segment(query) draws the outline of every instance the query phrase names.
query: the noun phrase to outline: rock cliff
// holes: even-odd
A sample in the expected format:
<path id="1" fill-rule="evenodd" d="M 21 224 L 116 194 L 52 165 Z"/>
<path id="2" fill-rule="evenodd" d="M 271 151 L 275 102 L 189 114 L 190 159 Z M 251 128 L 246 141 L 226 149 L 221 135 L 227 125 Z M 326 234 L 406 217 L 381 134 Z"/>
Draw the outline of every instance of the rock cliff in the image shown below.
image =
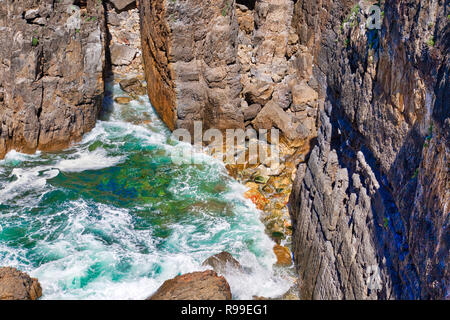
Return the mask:
<path id="1" fill-rule="evenodd" d="M 0 49 L 0 159 L 12 148 L 24 152 L 33 152 L 38 149 L 45 150 L 55 150 L 64 148 L 71 142 L 80 139 L 83 134 L 93 128 L 102 102 L 104 84 L 103 75 L 105 68 L 105 17 L 102 2 L 94 0 L 82 1 L 44 1 L 28 0 L 12 1 L 0 1 L 0 41 L 2 45 Z"/>
<path id="2" fill-rule="evenodd" d="M 448 9 L 442 1 L 396 0 L 378 1 L 322 0 L 196 1 L 145 1 L 141 2 L 141 24 L 144 62 L 151 102 L 171 129 L 179 127 L 191 128 L 194 120 L 203 120 L 204 127 L 231 128 L 280 129 L 287 147 L 298 150 L 283 159 L 295 164 L 297 172 L 289 204 L 293 230 L 293 249 L 302 299 L 431 299 L 448 298 L 449 260 L 448 235 L 449 189 L 449 135 L 450 131 L 448 85 L 449 48 Z M 245 169 L 237 168 L 236 177 L 246 176 L 243 171 L 254 171 L 261 176 L 253 182 L 266 184 L 275 170 L 266 170 L 270 175 L 265 178 L 261 170 L 245 165 Z M 374 13 L 379 13 L 380 25 L 370 29 L 366 23 L 374 22 Z M 260 192 L 254 191 L 253 198 L 264 198 L 261 208 L 271 208 Z M 378 5 L 379 11 L 368 10 L 374 3 Z M 251 181 L 254 190 L 262 189 Z M 286 164 L 279 172 L 289 170 Z"/>
<path id="3" fill-rule="evenodd" d="M 298 0 L 295 9 L 296 24 L 301 43 L 312 49 L 314 58 L 314 73 L 320 84 L 320 96 L 325 102 L 317 144 L 311 153 L 307 165 L 301 165 L 290 201 L 290 208 L 294 229 L 294 252 L 300 277 L 302 299 L 390 299 L 398 298 L 419 299 L 437 299 L 448 298 L 449 262 L 449 152 L 450 108 L 448 76 L 450 39 L 446 4 L 438 1 L 384 1 L 381 5 L 381 30 L 369 30 L 365 27 L 369 5 L 363 1 L 320 1 Z"/>

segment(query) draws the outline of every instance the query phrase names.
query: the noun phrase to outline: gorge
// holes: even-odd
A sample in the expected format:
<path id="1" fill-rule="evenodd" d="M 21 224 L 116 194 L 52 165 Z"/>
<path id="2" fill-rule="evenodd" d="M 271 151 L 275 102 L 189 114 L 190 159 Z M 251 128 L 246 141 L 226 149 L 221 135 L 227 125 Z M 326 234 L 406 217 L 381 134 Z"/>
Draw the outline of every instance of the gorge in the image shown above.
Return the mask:
<path id="1" fill-rule="evenodd" d="M 167 297 L 162 287 L 209 280 L 223 292 L 229 284 L 233 299 L 271 298 L 280 299 L 448 299 L 449 262 L 450 144 L 449 59 L 450 55 L 449 4 L 438 0 L 387 0 L 383 1 L 329 0 L 121 0 L 99 1 L 8 0 L 0 2 L 0 156 L 0 211 L 0 266 L 17 268 L 39 278 L 44 298 L 115 298 L 144 299 L 156 292 L 156 296 Z M 169 134 L 178 128 L 193 132 L 197 121 L 204 129 L 279 130 L 281 141 L 267 140 L 280 149 L 281 163 L 276 166 L 262 158 L 251 164 L 248 139 L 242 151 L 248 161 L 244 164 L 226 163 L 195 151 L 200 163 L 192 166 L 170 164 L 170 152 L 180 146 Z M 216 272 L 226 278 L 226 285 L 201 262 L 222 251 L 230 252 L 243 265 L 236 270 Z M 372 5 L 381 8 L 381 29 L 367 28 Z M 209 272 L 212 277 L 205 280 L 205 274 L 188 276 L 197 271 Z"/>

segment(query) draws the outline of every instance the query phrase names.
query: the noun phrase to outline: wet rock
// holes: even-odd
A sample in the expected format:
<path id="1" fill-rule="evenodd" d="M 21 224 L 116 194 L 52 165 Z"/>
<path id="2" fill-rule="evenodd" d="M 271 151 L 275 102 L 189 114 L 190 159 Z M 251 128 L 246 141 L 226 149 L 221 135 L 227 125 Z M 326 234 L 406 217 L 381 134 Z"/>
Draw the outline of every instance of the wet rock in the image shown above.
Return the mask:
<path id="1" fill-rule="evenodd" d="M 299 84 L 295 84 L 292 88 L 292 92 L 294 111 L 297 111 L 297 108 L 300 108 L 305 105 L 311 105 L 318 100 L 318 93 L 304 82 L 303 82 Z"/>
<path id="2" fill-rule="evenodd" d="M 195 272 L 175 277 L 175 278 L 165 281 L 163 284 L 148 300 L 231 300 L 232 296 L 228 282 L 221 276 L 219 277 L 216 272 L 209 270 L 204 272 Z"/>
<path id="3" fill-rule="evenodd" d="M 245 198 L 246 198 L 252 201 L 256 206 L 259 210 L 264 210 L 264 209 L 267 205 L 269 203 L 268 199 L 261 194 L 258 188 L 259 187 L 252 187 L 252 188 L 244 193 Z"/>
<path id="4" fill-rule="evenodd" d="M 261 110 L 262 109 L 261 105 L 257 104 L 253 104 L 243 109 L 244 120 L 246 121 L 253 120 L 258 114 Z"/>
<path id="5" fill-rule="evenodd" d="M 37 279 L 29 277 L 27 274 L 20 271 L 14 268 L 5 267 L 0 269 L 0 300 L 36 300 L 42 296 L 42 290 L 40 285 Z"/>
<path id="6" fill-rule="evenodd" d="M 241 270 L 243 268 L 240 264 L 230 253 L 226 252 L 222 252 L 220 253 L 215 255 L 205 260 L 202 265 L 207 266 L 211 266 L 217 272 L 222 274 L 225 273 L 231 269 L 237 270 Z"/>
<path id="7" fill-rule="evenodd" d="M 273 127 L 280 129 L 282 133 L 289 139 L 294 140 L 299 137 L 296 131 L 298 124 L 294 124 L 292 116 L 283 110 L 279 105 L 272 101 L 268 102 L 257 116 L 252 122 L 252 123 L 256 130 L 263 129 L 269 130 Z"/>
<path id="8" fill-rule="evenodd" d="M 258 81 L 255 83 L 249 84 L 246 89 L 245 96 L 246 96 L 246 100 L 254 104 L 265 105 L 271 98 L 273 93 L 274 87 L 272 83 L 270 83 L 262 81 Z"/>
<path id="9" fill-rule="evenodd" d="M 273 249 L 274 252 L 277 258 L 277 260 L 276 264 L 282 266 L 288 266 L 292 264 L 292 259 L 291 254 L 289 249 L 280 245 L 276 244 Z"/>

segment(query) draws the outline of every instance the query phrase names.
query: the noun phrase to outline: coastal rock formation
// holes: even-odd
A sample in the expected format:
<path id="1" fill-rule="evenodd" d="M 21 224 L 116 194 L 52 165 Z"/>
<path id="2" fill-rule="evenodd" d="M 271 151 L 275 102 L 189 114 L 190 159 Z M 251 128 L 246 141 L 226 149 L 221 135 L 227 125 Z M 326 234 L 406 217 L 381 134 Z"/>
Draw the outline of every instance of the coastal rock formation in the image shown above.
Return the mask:
<path id="1" fill-rule="evenodd" d="M 30 278 L 27 274 L 20 271 L 14 268 L 4 267 L 6 268 L 0 268 L 0 300 L 36 300 L 42 296 L 42 290 L 38 280 L 34 278 Z"/>
<path id="2" fill-rule="evenodd" d="M 151 300 L 231 300 L 232 297 L 229 285 L 223 276 L 219 277 L 214 271 L 209 270 L 204 272 L 195 272 L 175 277 L 174 279 L 166 280 L 163 284 L 152 296 L 147 299 Z"/>
<path id="3" fill-rule="evenodd" d="M 105 66 L 104 8 L 97 0 L 79 1 L 24 0 L 14 1 L 0 1 L 0 43 L 9 45 L 2 45 L 0 49 L 0 158 L 4 157 L 5 153 L 12 149 L 29 153 L 39 150 L 57 150 L 68 146 L 70 142 L 79 140 L 83 134 L 94 127 L 102 101 L 104 87 L 103 74 Z"/>
<path id="4" fill-rule="evenodd" d="M 159 0 L 153 1 L 145 0 L 140 2 L 141 30 L 143 53 L 148 91 L 152 104 L 170 129 L 180 128 L 193 129 L 193 121 L 202 121 L 204 129 L 213 127 L 218 129 L 243 128 L 243 115 L 240 109 L 240 97 L 241 87 L 239 79 L 240 66 L 237 59 L 237 44 L 238 26 L 237 19 L 230 1 L 221 0 L 205 1 L 198 0 L 180 1 Z"/>
<path id="5" fill-rule="evenodd" d="M 115 81 L 117 78 L 126 78 L 143 77 L 143 67 L 140 32 L 140 19 L 139 10 L 137 6 L 137 1 L 133 0 L 112 0 L 104 2 L 108 42 L 109 48 L 107 56 L 109 64 L 107 71 L 109 72 L 108 76 L 113 77 Z"/>
<path id="6" fill-rule="evenodd" d="M 325 107 L 321 114 L 321 125 L 316 145 L 310 155 L 307 166 L 298 171 L 290 201 L 290 209 L 293 222 L 293 248 L 300 279 L 301 298 L 306 299 L 448 299 L 449 264 L 449 160 L 450 152 L 449 85 L 448 81 L 450 37 L 444 2 L 435 1 L 385 1 L 381 9 L 383 21 L 380 30 L 366 28 L 369 4 L 363 2 L 347 1 L 322 2 L 307 0 L 300 0 L 296 3 L 295 14 L 300 43 L 311 48 L 314 58 L 314 71 Z"/>

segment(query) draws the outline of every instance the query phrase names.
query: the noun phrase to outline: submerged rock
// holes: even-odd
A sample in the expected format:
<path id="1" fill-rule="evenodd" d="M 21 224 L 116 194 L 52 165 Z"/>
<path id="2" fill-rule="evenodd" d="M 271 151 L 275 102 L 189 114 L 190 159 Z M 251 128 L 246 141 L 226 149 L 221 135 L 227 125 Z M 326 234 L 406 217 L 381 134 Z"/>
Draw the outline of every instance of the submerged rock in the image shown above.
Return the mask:
<path id="1" fill-rule="evenodd" d="M 229 253 L 224 251 L 209 258 L 204 261 L 202 265 L 207 266 L 211 266 L 216 272 L 223 273 L 230 269 L 240 270 L 243 268 L 242 267 L 238 261 Z"/>
<path id="2" fill-rule="evenodd" d="M 0 269 L 0 300 L 36 300 L 42 296 L 42 290 L 40 285 L 37 279 L 33 278 L 26 274 L 14 268 L 6 267 Z"/>
<path id="3" fill-rule="evenodd" d="M 118 97 L 114 98 L 114 101 L 119 104 L 126 104 L 130 103 L 133 99 L 129 97 Z"/>
<path id="4" fill-rule="evenodd" d="M 224 277 L 218 276 L 216 272 L 210 270 L 203 272 L 195 272 L 175 277 L 175 278 L 165 281 L 161 287 L 150 297 L 146 300 L 231 300 L 232 296 L 229 284 Z"/>

